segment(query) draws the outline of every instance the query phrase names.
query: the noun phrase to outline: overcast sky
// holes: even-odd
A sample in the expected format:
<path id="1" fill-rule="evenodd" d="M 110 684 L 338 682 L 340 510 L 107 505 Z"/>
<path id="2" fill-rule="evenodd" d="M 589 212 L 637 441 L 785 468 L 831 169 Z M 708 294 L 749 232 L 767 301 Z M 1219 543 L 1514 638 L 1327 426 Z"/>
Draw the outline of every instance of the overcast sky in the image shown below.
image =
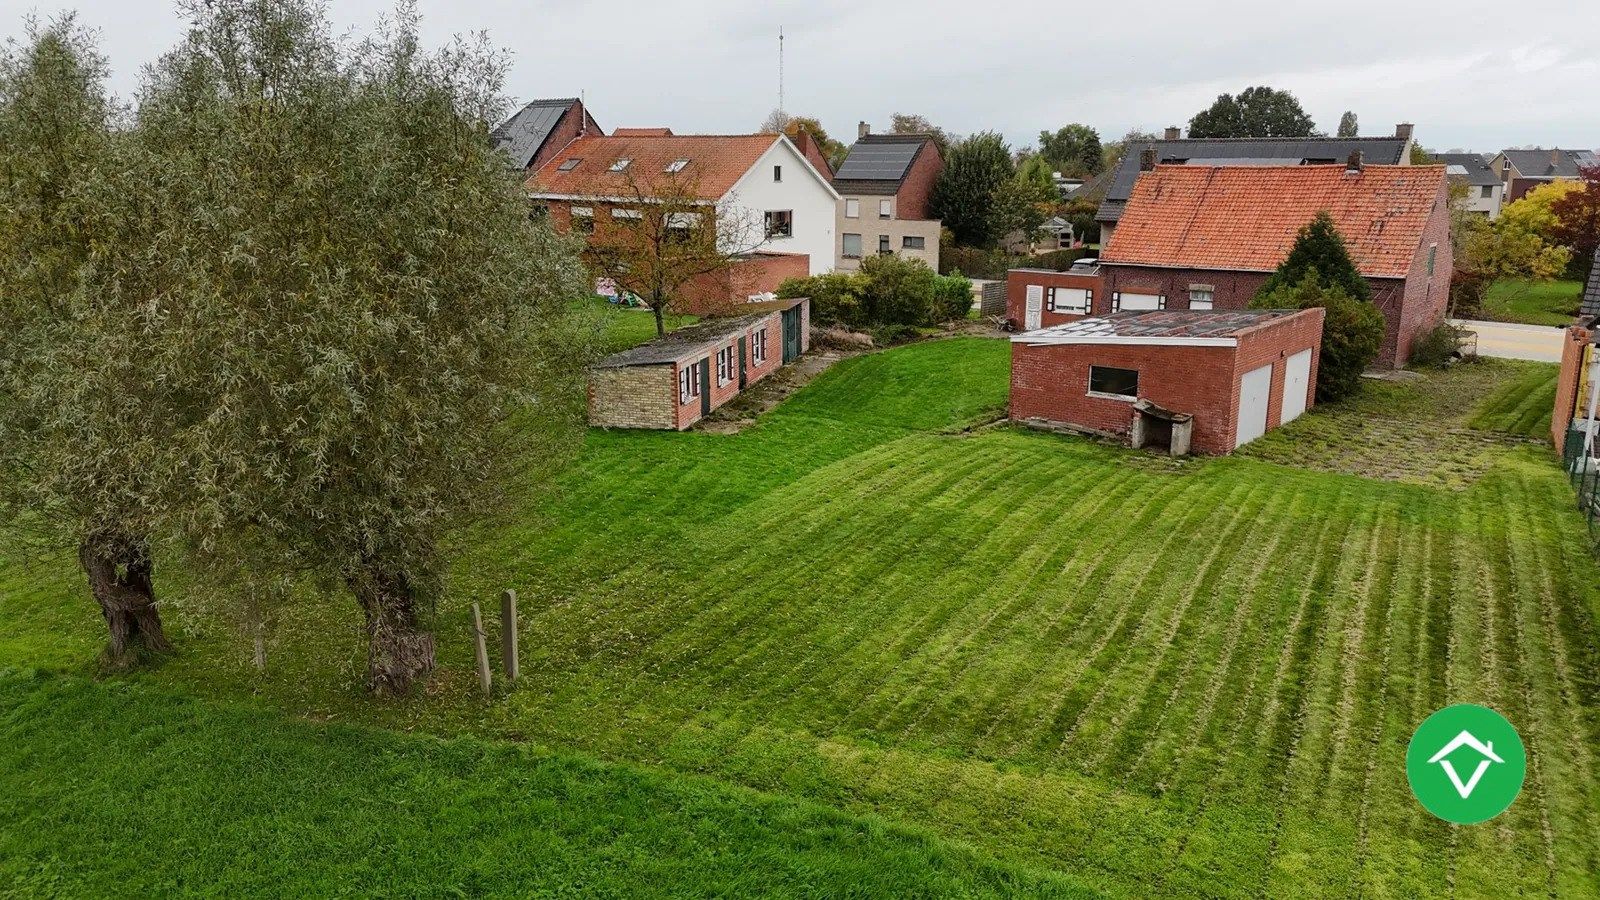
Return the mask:
<path id="1" fill-rule="evenodd" d="M 1424 146 L 1489 151 L 1524 145 L 1600 148 L 1600 4 L 1589 0 L 1404 0 L 1387 4 L 1269 0 L 1142 0 L 1088 3 L 849 0 L 654 0 L 647 2 L 421 0 L 425 34 L 435 44 L 454 34 L 482 30 L 516 55 L 507 93 L 519 99 L 584 95 L 602 127 L 667 125 L 681 132 L 750 132 L 778 102 L 778 26 L 785 32 L 787 107 L 792 114 L 817 115 L 830 133 L 848 143 L 862 118 L 882 130 L 893 112 L 919 112 L 954 133 L 998 129 L 1015 145 L 1034 144 L 1039 130 L 1073 122 L 1089 123 L 1108 141 L 1135 127 L 1151 131 L 1182 123 L 1220 94 L 1263 83 L 1295 92 L 1320 128 L 1332 133 L 1344 109 L 1357 111 L 1363 135 L 1390 133 L 1396 122 L 1413 121 Z M 142 67 L 174 42 L 183 26 L 169 0 L 0 0 L 0 33 L 19 36 L 25 16 L 77 8 L 84 23 L 100 29 L 118 95 L 132 97 Z M 379 0 L 337 0 L 332 6 L 336 27 L 364 29 L 393 4 Z"/>

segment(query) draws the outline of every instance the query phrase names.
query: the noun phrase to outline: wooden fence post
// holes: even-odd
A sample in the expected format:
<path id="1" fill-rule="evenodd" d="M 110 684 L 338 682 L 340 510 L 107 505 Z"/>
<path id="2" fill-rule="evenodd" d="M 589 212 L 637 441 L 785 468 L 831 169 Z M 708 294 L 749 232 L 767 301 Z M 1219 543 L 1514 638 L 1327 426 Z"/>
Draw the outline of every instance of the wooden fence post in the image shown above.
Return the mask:
<path id="1" fill-rule="evenodd" d="M 518 636 L 517 596 L 515 590 L 507 589 L 502 593 L 501 626 L 502 646 L 504 670 L 509 681 L 516 682 L 520 675 Z"/>
<path id="2" fill-rule="evenodd" d="M 492 688 L 492 681 L 486 642 L 486 635 L 484 630 L 480 608 L 478 602 L 473 602 L 471 608 L 476 660 L 481 687 L 485 696 L 491 696 Z"/>

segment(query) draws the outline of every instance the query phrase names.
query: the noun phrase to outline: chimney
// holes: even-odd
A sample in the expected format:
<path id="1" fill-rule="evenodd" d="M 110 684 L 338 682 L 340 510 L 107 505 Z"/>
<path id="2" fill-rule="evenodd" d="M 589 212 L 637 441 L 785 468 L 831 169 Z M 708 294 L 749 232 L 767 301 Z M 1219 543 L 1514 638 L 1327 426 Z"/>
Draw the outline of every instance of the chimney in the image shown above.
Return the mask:
<path id="1" fill-rule="evenodd" d="M 871 126 L 865 121 L 860 121 L 858 124 L 858 140 L 867 137 L 871 132 Z"/>
<path id="2" fill-rule="evenodd" d="M 1348 157 L 1347 164 L 1347 174 L 1360 174 L 1363 170 L 1363 155 L 1360 149 L 1351 151 Z"/>
<path id="3" fill-rule="evenodd" d="M 1181 129 L 1178 127 L 1166 127 L 1164 134 L 1164 140 L 1171 141 L 1179 140 L 1181 137 Z"/>
<path id="4" fill-rule="evenodd" d="M 1558 169 L 1562 160 L 1562 151 L 1559 149 L 1552 149 L 1551 154 L 1551 166 L 1552 170 Z"/>
<path id="5" fill-rule="evenodd" d="M 1151 171 L 1156 167 L 1157 153 L 1154 147 L 1145 147 L 1140 152 L 1140 164 L 1139 171 L 1144 172 Z"/>
<path id="6" fill-rule="evenodd" d="M 1410 123 L 1401 123 L 1396 126 L 1395 133 L 1396 138 L 1409 141 L 1413 138 L 1414 124 Z"/>

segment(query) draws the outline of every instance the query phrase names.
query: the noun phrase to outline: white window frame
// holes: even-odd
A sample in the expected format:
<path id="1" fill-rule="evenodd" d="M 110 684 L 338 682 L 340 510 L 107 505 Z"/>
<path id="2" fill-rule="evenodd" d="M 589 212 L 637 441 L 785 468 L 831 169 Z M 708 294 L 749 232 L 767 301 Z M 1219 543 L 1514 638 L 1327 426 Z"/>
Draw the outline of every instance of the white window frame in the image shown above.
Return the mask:
<path id="1" fill-rule="evenodd" d="M 688 405 L 700 396 L 700 375 L 699 371 L 700 363 L 697 361 L 679 369 L 680 405 Z"/>
<path id="2" fill-rule="evenodd" d="M 863 250 L 863 235 L 856 233 L 842 233 L 841 238 L 841 254 L 844 259 L 861 259 Z M 850 254 L 848 247 L 848 239 L 852 237 L 856 239 L 857 245 L 855 254 Z"/>
<path id="3" fill-rule="evenodd" d="M 1189 309 L 1194 310 L 1215 310 L 1215 286 L 1211 285 L 1193 284 L 1189 286 Z M 1201 293 L 1205 295 L 1204 299 L 1200 298 Z"/>
<path id="4" fill-rule="evenodd" d="M 1052 312 L 1076 314 L 1087 313 L 1092 309 L 1093 299 L 1093 289 L 1062 287 L 1047 287 L 1045 295 L 1045 306 L 1047 310 Z M 1062 294 L 1069 296 L 1079 295 L 1082 300 L 1081 306 L 1060 302 L 1058 298 Z"/>
<path id="5" fill-rule="evenodd" d="M 1132 308 L 1140 311 L 1163 310 L 1167 308 L 1167 300 L 1166 295 L 1149 294 L 1128 292 L 1131 296 L 1142 297 L 1154 297 L 1157 304 L 1153 307 L 1138 306 Z M 1124 292 L 1113 292 L 1112 299 L 1112 311 L 1120 311 L 1124 309 L 1123 304 Z"/>
<path id="6" fill-rule="evenodd" d="M 735 347 L 731 345 L 720 349 L 716 353 L 717 377 L 719 387 L 724 386 L 733 381 Z"/>
<path id="7" fill-rule="evenodd" d="M 753 362 L 757 366 L 764 365 L 767 359 L 766 348 L 767 329 L 763 327 L 754 332 L 751 345 Z"/>
<path id="8" fill-rule="evenodd" d="M 794 210 L 766 210 L 764 214 L 764 232 L 768 240 L 793 238 L 794 233 Z M 788 226 L 786 232 L 774 232 L 775 216 L 787 215 Z"/>
<path id="9" fill-rule="evenodd" d="M 860 201 L 857 199 L 847 199 L 845 202 L 845 214 L 846 218 L 859 218 L 860 214 Z"/>
<path id="10" fill-rule="evenodd" d="M 893 200 L 886 198 L 879 201 L 879 209 L 878 218 L 881 220 L 893 220 Z"/>
<path id="11" fill-rule="evenodd" d="M 610 213 L 614 219 L 638 220 L 642 219 L 642 214 L 640 210 L 621 208 L 613 208 Z"/>

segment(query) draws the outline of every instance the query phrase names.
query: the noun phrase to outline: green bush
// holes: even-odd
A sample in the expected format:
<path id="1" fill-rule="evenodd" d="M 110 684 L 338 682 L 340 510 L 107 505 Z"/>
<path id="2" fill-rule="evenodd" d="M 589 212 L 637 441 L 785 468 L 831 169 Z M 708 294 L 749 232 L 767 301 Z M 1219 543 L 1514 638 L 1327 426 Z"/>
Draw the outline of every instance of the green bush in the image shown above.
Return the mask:
<path id="1" fill-rule="evenodd" d="M 1308 270 L 1298 283 L 1261 291 L 1252 301 L 1251 307 L 1257 309 L 1293 309 L 1324 308 L 1326 315 L 1323 331 L 1316 390 L 1317 402 L 1329 402 L 1347 397 L 1360 390 L 1360 376 L 1376 357 L 1384 337 L 1385 325 L 1383 316 L 1371 303 L 1353 298 L 1343 287 L 1323 285 L 1315 270 Z"/>
<path id="2" fill-rule="evenodd" d="M 1462 330 L 1446 323 L 1442 323 L 1419 337 L 1412 345 L 1409 362 L 1412 367 L 1440 368 L 1448 364 L 1457 358 L 1462 340 Z"/>
<path id="3" fill-rule="evenodd" d="M 935 295 L 935 317 L 938 322 L 957 320 L 967 318 L 973 304 L 973 288 L 971 280 L 963 275 L 958 270 L 947 276 L 937 276 Z"/>
<path id="4" fill-rule="evenodd" d="M 865 278 L 852 273 L 833 272 L 820 275 L 785 280 L 778 288 L 777 294 L 780 298 L 809 297 L 811 301 L 811 318 L 818 325 L 842 324 L 854 327 L 866 324 L 865 309 L 862 298 L 865 288 Z"/>
<path id="5" fill-rule="evenodd" d="M 903 325 L 911 328 L 932 326 L 955 319 L 965 318 L 972 301 L 971 281 L 962 275 L 940 276 L 921 261 L 892 255 L 865 258 L 858 273 L 833 273 L 785 280 L 777 290 L 779 298 L 810 297 L 812 301 L 812 319 L 819 325 L 841 324 L 859 330 L 870 330 L 887 325 Z"/>

